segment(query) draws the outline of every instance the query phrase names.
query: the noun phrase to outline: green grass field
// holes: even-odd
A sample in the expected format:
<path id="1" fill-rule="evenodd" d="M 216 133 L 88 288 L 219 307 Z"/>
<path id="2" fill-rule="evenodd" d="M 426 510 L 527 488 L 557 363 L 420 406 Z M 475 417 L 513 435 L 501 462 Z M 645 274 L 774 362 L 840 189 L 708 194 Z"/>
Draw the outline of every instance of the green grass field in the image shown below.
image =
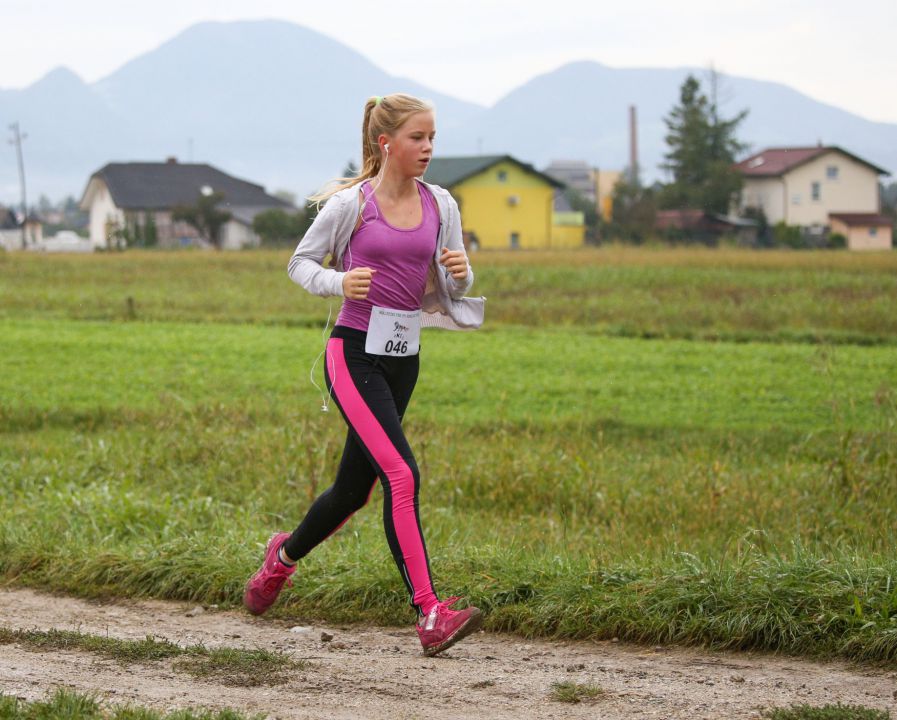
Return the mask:
<path id="1" fill-rule="evenodd" d="M 486 329 L 476 333 L 425 332 L 422 342 L 422 374 L 405 423 L 422 471 L 422 516 L 438 591 L 465 595 L 487 612 L 487 628 L 537 635 L 706 644 L 892 662 L 897 658 L 897 387 L 897 254 L 709 252 L 611 249 L 584 253 L 479 254 L 477 291 L 488 296 Z M 159 253 L 81 257 L 0 256 L 0 573 L 15 582 L 80 594 L 166 597 L 235 605 L 271 530 L 292 528 L 333 476 L 346 429 L 335 410 L 325 415 L 307 375 L 321 347 L 328 302 L 308 297 L 285 277 L 286 253 Z M 368 506 L 308 558 L 275 612 L 293 618 L 407 623 L 413 618 L 383 536 L 379 492 Z"/>
<path id="2" fill-rule="evenodd" d="M 879 344 L 897 342 L 897 315 L 893 312 L 897 286 L 897 253 L 851 254 L 835 252 L 751 252 L 731 250 L 684 249 L 660 250 L 611 247 L 562 253 L 481 253 L 474 258 L 477 279 L 475 293 L 487 296 L 489 325 L 578 326 L 607 336 Z M 0 316 L 18 319 L 26 317 L 107 320 L 194 321 L 320 327 L 327 315 L 327 304 L 303 292 L 285 278 L 290 250 L 231 254 L 139 252 L 93 256 L 44 257 L 19 254 L 0 255 Z"/>

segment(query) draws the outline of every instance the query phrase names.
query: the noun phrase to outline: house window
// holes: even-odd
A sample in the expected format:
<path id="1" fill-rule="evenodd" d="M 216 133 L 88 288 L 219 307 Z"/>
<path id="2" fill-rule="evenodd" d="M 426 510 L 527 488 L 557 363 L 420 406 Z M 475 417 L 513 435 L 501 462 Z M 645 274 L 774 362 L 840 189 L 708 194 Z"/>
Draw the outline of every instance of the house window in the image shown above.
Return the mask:
<path id="1" fill-rule="evenodd" d="M 800 205 L 801 203 L 801 195 L 799 194 L 794 194 L 792 197 L 792 205 Z"/>
<path id="2" fill-rule="evenodd" d="M 872 238 L 873 237 L 877 236 L 877 227 L 873 227 L 869 228 L 869 234 Z"/>
<path id="3" fill-rule="evenodd" d="M 497 177 L 498 181 L 503 183 L 507 181 L 507 172 L 504 170 L 499 170 L 497 173 Z"/>
<path id="4" fill-rule="evenodd" d="M 510 249 L 519 249 L 519 233 L 515 232 L 510 232 Z"/>
<path id="5" fill-rule="evenodd" d="M 819 201 L 821 196 L 821 184 L 818 182 L 813 182 L 811 185 L 811 197 L 813 201 Z"/>
<path id="6" fill-rule="evenodd" d="M 838 166 L 830 165 L 826 167 L 826 177 L 831 180 L 835 180 L 838 179 L 838 174 L 839 170 Z"/>

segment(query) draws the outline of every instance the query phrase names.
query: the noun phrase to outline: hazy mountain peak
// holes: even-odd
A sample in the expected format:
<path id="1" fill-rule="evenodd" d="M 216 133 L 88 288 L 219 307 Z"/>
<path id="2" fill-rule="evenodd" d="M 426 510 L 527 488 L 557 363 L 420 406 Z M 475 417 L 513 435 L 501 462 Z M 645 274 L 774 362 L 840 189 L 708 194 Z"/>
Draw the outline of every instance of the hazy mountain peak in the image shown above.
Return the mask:
<path id="1" fill-rule="evenodd" d="M 0 115 L 21 121 L 23 131 L 29 133 L 27 158 L 31 186 L 52 197 L 78 193 L 92 173 L 109 162 L 139 157 L 160 161 L 169 156 L 206 163 L 274 190 L 283 188 L 304 195 L 341 173 L 348 161 L 360 162 L 362 108 L 367 97 L 400 90 L 432 100 L 438 108 L 438 155 L 512 155 L 540 168 L 557 158 L 574 158 L 605 169 L 622 169 L 628 162 L 630 104 L 637 106 L 639 162 L 645 181 L 655 178 L 665 150 L 663 119 L 678 100 L 680 85 L 688 73 L 695 74 L 706 88 L 706 68 L 613 68 L 592 60 L 571 61 L 515 87 L 489 109 L 439 93 L 413 80 L 390 75 L 350 47 L 301 25 L 273 18 L 228 22 L 210 21 L 192 25 L 150 51 L 132 59 L 100 81 L 88 86 L 69 69 L 58 67 L 27 89 L 0 91 Z M 897 169 L 897 124 L 871 123 L 846 111 L 819 103 L 783 85 L 720 75 L 720 101 L 726 118 L 747 107 L 751 112 L 737 134 L 757 151 L 769 146 L 810 146 L 820 139 L 840 146 L 881 167 Z M 17 197 L 17 176 L 11 166 L 0 165 L 0 200 Z"/>
<path id="2" fill-rule="evenodd" d="M 30 87 L 32 88 L 60 88 L 76 86 L 86 86 L 83 80 L 73 71 L 67 67 L 61 65 L 52 69 Z"/>

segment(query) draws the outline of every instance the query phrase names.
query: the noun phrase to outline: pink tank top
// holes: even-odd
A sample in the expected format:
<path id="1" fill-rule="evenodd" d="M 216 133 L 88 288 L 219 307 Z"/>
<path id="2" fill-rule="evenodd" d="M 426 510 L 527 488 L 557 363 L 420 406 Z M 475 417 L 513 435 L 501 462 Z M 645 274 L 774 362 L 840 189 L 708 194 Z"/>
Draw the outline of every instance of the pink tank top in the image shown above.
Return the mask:
<path id="1" fill-rule="evenodd" d="M 343 258 L 343 271 L 359 267 L 369 267 L 375 269 L 368 297 L 364 300 L 345 299 L 335 324 L 367 331 L 373 306 L 407 311 L 420 309 L 430 265 L 435 254 L 439 224 L 438 211 L 434 197 L 419 181 L 417 186 L 422 206 L 422 220 L 418 226 L 411 228 L 398 228 L 391 225 L 384 218 L 369 182 L 362 183 L 362 191 L 367 200 L 362 215 L 362 223 L 352 236 Z"/>

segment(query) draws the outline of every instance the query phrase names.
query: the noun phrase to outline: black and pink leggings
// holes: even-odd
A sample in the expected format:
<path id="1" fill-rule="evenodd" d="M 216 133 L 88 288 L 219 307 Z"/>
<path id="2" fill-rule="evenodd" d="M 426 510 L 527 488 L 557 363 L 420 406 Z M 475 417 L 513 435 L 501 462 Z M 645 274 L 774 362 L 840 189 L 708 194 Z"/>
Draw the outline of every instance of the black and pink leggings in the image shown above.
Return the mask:
<path id="1" fill-rule="evenodd" d="M 418 499 L 420 480 L 418 467 L 400 424 L 418 377 L 419 356 L 397 357 L 371 355 L 364 351 L 366 332 L 336 325 L 327 344 L 325 370 L 327 385 L 349 428 L 335 483 L 315 500 L 304 519 L 284 545 L 285 553 L 297 561 L 341 527 L 351 515 L 366 504 L 379 476 L 384 492 L 384 525 L 388 544 L 411 597 L 411 603 L 421 615 L 427 614 L 437 600 L 431 579 L 430 568 L 419 517 Z"/>

